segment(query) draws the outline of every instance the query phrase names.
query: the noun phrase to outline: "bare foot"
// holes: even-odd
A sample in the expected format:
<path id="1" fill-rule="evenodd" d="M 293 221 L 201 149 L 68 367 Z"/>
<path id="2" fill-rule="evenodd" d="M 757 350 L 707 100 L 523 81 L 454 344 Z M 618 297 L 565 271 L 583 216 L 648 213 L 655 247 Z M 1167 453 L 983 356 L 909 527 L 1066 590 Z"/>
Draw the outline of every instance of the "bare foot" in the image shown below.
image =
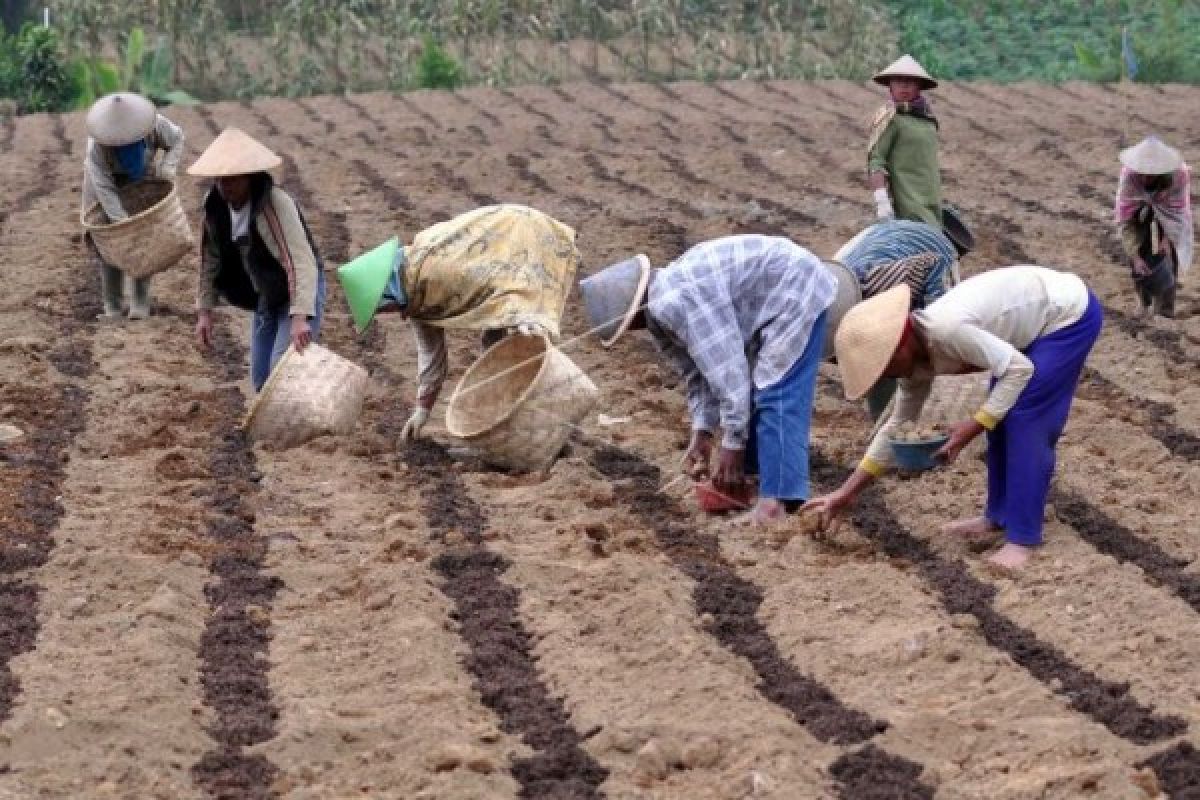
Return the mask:
<path id="1" fill-rule="evenodd" d="M 756 504 L 754 510 L 748 515 L 756 526 L 762 526 L 776 523 L 786 518 L 786 511 L 783 505 L 779 500 L 772 498 L 760 498 Z"/>
<path id="2" fill-rule="evenodd" d="M 1014 572 L 1020 570 L 1029 560 L 1033 552 L 1031 548 L 1011 543 L 1007 543 L 987 559 L 988 563 L 994 567 L 1007 572 Z"/>
<path id="3" fill-rule="evenodd" d="M 997 532 L 1002 529 L 983 516 L 979 516 L 948 523 L 942 527 L 942 533 L 958 536 L 979 536 Z"/>

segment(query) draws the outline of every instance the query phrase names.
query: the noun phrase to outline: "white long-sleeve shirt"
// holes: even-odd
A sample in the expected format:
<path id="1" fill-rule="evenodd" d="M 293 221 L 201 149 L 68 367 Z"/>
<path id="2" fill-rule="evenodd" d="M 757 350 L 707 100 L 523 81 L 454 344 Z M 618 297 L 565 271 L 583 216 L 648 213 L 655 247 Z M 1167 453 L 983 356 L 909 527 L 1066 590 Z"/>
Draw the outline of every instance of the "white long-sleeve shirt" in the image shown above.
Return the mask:
<path id="1" fill-rule="evenodd" d="M 1081 319 L 1089 304 L 1089 291 L 1079 276 L 1036 266 L 1016 266 L 989 271 L 966 280 L 925 309 L 911 314 L 914 327 L 926 344 L 931 362 L 912 376 L 899 380 L 893 413 L 873 438 L 861 467 L 875 475 L 894 462 L 889 440 L 900 423 L 917 420 L 929 395 L 935 376 L 987 371 L 997 382 L 974 418 L 990 430 L 1004 418 L 1034 375 L 1034 364 L 1022 353 L 1037 339 L 1068 327 Z"/>

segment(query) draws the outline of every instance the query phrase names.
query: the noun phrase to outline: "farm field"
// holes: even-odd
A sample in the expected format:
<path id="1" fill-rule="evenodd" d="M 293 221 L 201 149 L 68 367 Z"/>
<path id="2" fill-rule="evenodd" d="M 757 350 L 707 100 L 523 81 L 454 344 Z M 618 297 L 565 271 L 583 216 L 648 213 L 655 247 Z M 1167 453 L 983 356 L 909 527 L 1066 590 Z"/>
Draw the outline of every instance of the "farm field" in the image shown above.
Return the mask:
<path id="1" fill-rule="evenodd" d="M 188 135 L 189 164 L 225 125 L 240 126 L 285 157 L 279 178 L 300 200 L 331 274 L 324 344 L 368 367 L 373 383 L 356 433 L 280 453 L 249 447 L 235 428 L 249 401 L 246 316 L 219 314 L 219 352 L 207 358 L 193 347 L 194 257 L 154 280 L 155 315 L 145 323 L 105 325 L 77 226 L 84 116 L 27 115 L 0 126 L 0 167 L 8 189 L 0 211 L 0 420 L 27 432 L 0 450 L 0 799 L 12 798 L 546 798 L 945 798 L 1200 798 L 1200 498 L 1200 301 L 1186 286 L 1176 322 L 1140 323 L 1110 221 L 1118 148 L 1155 129 L 1190 157 L 1200 145 L 1200 90 L 1179 87 L 947 84 L 931 95 L 941 122 L 945 192 L 965 212 L 981 242 L 962 270 L 1035 262 L 1081 273 L 1109 311 L 1062 442 L 1044 549 L 1021 577 L 995 578 L 965 546 L 936 533 L 941 522 L 977 512 L 985 483 L 977 458 L 915 479 L 888 478 L 838 533 L 818 540 L 795 527 L 766 533 L 699 513 L 690 498 L 657 491 L 673 478 L 688 434 L 683 392 L 646 337 L 631 334 L 610 352 L 588 339 L 563 346 L 604 392 L 598 412 L 629 421 L 603 426 L 595 413 L 548 477 L 511 476 L 483 467 L 443 432 L 440 405 L 420 446 L 397 444 L 414 389 L 415 345 L 402 320 L 384 319 L 357 337 L 331 269 L 368 248 L 481 204 L 507 200 L 535 205 L 577 228 L 586 273 L 640 251 L 661 266 L 692 243 L 734 231 L 780 231 L 825 257 L 872 219 L 861 150 L 880 92 L 857 83 L 732 82 L 561 86 L 278 99 L 168 109 Z M 815 488 L 830 488 L 860 456 L 870 424 L 824 367 L 814 427 Z M 450 334 L 453 382 L 479 353 L 472 336 Z M 586 328 L 577 294 L 562 326 L 568 339 Z M 198 209 L 201 186 L 185 177 L 187 201 Z"/>

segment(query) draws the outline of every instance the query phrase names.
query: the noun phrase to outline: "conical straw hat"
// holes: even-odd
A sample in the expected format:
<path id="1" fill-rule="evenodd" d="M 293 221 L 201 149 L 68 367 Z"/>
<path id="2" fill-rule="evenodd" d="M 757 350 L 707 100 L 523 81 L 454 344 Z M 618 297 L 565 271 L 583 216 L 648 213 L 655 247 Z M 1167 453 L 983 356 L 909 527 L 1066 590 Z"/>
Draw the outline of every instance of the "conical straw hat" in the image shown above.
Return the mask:
<path id="1" fill-rule="evenodd" d="M 875 75 L 873 80 L 882 85 L 887 85 L 890 78 L 897 77 L 905 77 L 914 78 L 921 82 L 923 89 L 935 89 L 938 84 L 912 56 L 906 54 Z"/>
<path id="2" fill-rule="evenodd" d="M 862 290 L 856 275 L 841 262 L 835 260 L 822 262 L 838 282 L 834 299 L 827 311 L 827 330 L 823 351 L 823 360 L 829 360 L 834 354 L 834 336 L 846 314 L 862 300 Z"/>
<path id="3" fill-rule="evenodd" d="M 851 400 L 858 400 L 879 380 L 891 359 L 902 337 L 911 304 L 911 289 L 905 284 L 901 284 L 857 305 L 846 314 L 837 330 L 835 337 L 836 354 L 846 397 Z"/>
<path id="4" fill-rule="evenodd" d="M 651 268 L 647 255 L 640 254 L 632 258 L 618 263 L 580 281 L 579 286 L 593 332 L 600 336 L 602 347 L 609 348 L 628 330 L 641 306 L 649 284 Z"/>
<path id="5" fill-rule="evenodd" d="M 153 103 L 137 93 L 121 92 L 104 96 L 95 102 L 88 111 L 86 124 L 89 135 L 101 145 L 117 147 L 131 144 L 146 137 L 154 128 L 157 112 Z"/>
<path id="6" fill-rule="evenodd" d="M 360 333 L 365 330 L 375 315 L 379 302 L 390 279 L 399 245 L 399 239 L 395 237 L 338 268 L 337 275 L 347 299 L 356 328 Z"/>
<path id="7" fill-rule="evenodd" d="M 209 146 L 191 167 L 187 170 L 190 175 L 201 177 L 224 177 L 264 172 L 279 166 L 282 162 L 281 158 L 273 152 L 239 129 L 231 127 L 225 129 Z"/>
<path id="8" fill-rule="evenodd" d="M 1179 151 L 1167 145 L 1155 136 L 1149 136 L 1137 145 L 1121 151 L 1119 158 L 1122 164 L 1137 173 L 1147 175 L 1173 174 L 1182 165 L 1183 160 Z"/>

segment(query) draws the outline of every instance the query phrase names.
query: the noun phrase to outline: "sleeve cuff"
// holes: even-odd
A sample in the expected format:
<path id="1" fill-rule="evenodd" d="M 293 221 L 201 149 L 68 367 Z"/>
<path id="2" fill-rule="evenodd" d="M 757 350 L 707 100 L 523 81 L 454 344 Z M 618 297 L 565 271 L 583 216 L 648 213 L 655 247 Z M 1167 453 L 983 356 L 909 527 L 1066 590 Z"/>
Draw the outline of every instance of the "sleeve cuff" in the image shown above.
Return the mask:
<path id="1" fill-rule="evenodd" d="M 994 430 L 999 423 L 999 419 L 983 409 L 981 409 L 975 413 L 973 419 L 989 431 Z"/>
<path id="2" fill-rule="evenodd" d="M 859 463 L 859 468 L 873 477 L 878 478 L 882 476 L 886 470 L 886 466 L 868 456 Z"/>

